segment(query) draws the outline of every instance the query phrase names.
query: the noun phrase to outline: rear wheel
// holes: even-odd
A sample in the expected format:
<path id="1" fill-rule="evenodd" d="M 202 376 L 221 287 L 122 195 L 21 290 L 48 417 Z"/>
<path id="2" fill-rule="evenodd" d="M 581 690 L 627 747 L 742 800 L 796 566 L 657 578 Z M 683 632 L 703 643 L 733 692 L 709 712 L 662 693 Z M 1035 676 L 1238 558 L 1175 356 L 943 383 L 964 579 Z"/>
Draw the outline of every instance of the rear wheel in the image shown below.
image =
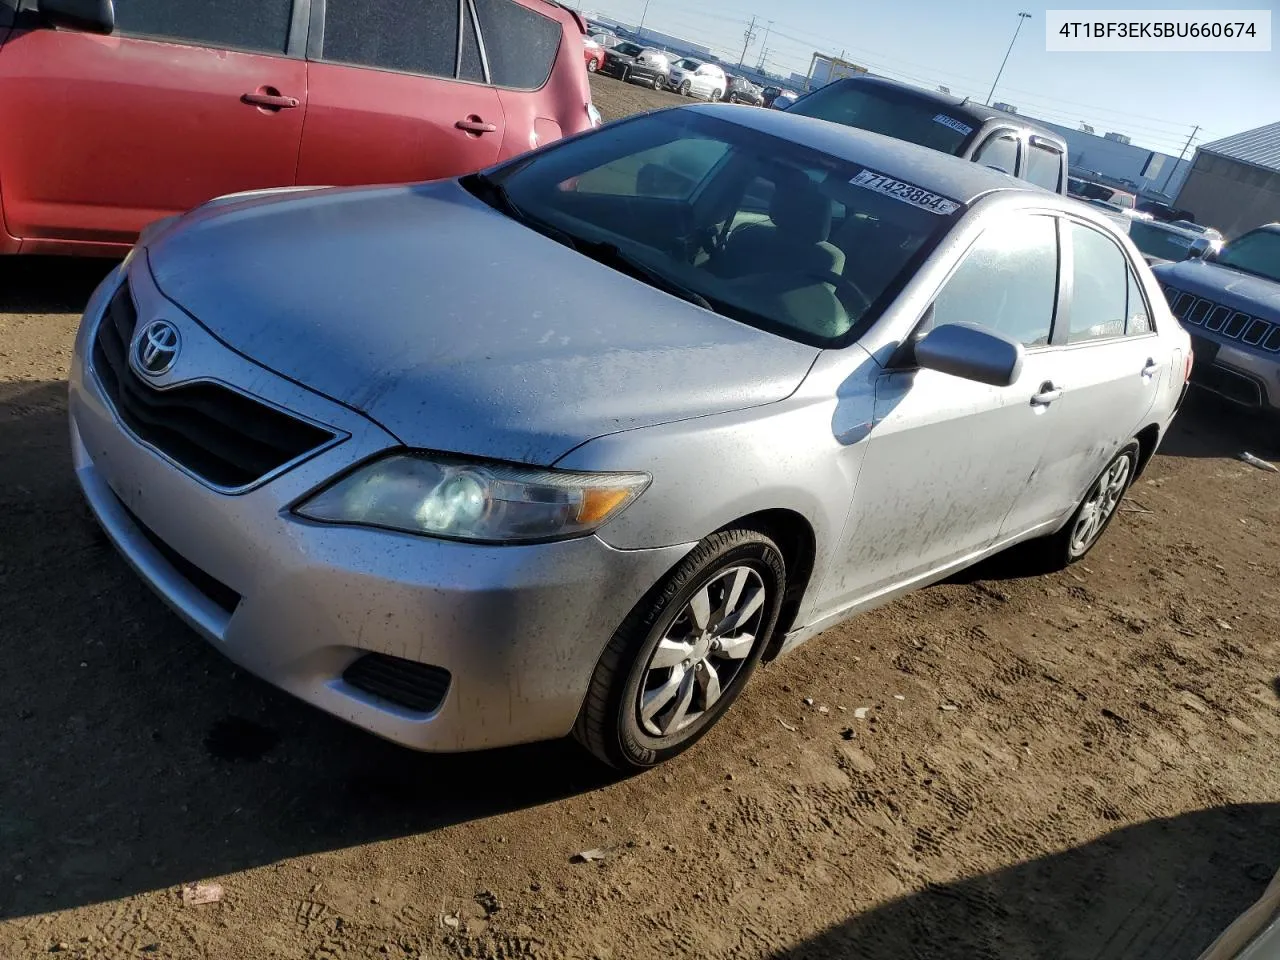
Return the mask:
<path id="1" fill-rule="evenodd" d="M 681 96 L 690 96 L 691 85 L 688 80 L 683 80 L 679 86 L 678 91 Z"/>
<path id="2" fill-rule="evenodd" d="M 651 767 L 687 749 L 708 731 L 739 695 L 773 634 L 785 588 L 786 572 L 781 552 L 770 538 L 754 530 L 736 529 L 714 534 L 692 551 L 662 584 L 641 601 L 611 639 L 596 668 L 573 735 L 605 764 L 633 772 Z"/>
<path id="3" fill-rule="evenodd" d="M 1092 549 L 1115 516 L 1122 498 L 1135 474 L 1140 450 L 1140 444 L 1135 440 L 1127 444 L 1109 463 L 1091 485 L 1070 521 L 1057 533 L 1039 541 L 1043 562 L 1051 569 L 1061 569 L 1080 560 Z"/>
<path id="4" fill-rule="evenodd" d="M 710 97 L 711 102 L 720 102 L 723 96 L 723 91 L 717 89 L 713 91 L 711 98 Z"/>
<path id="5" fill-rule="evenodd" d="M 661 79 L 660 75 L 656 74 L 652 77 L 651 85 L 651 89 L 656 90 L 660 89 L 661 83 Z"/>
<path id="6" fill-rule="evenodd" d="M 586 69 L 589 73 L 593 73 L 597 72 L 599 65 L 599 61 L 593 58 L 587 61 Z"/>

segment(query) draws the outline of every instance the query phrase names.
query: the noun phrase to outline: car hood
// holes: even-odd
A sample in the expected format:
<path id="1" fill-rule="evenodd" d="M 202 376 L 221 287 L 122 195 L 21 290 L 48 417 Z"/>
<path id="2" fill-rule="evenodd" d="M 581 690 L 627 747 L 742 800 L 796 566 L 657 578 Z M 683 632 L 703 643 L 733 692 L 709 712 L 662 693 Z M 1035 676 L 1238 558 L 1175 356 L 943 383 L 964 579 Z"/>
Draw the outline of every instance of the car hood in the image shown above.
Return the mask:
<path id="1" fill-rule="evenodd" d="M 1280 322 L 1280 283 L 1238 271 L 1203 260 L 1189 260 L 1155 267 L 1153 271 L 1160 282 L 1185 292 L 1276 322 Z"/>
<path id="2" fill-rule="evenodd" d="M 198 209 L 151 241 L 147 256 L 158 287 L 224 343 L 273 371 L 366 414 L 410 446 L 548 465 L 576 446 L 599 435 L 775 402 L 795 391 L 819 351 L 753 328 L 683 301 L 604 266 L 482 204 L 453 180 L 402 187 L 332 189 L 233 202 L 208 210 Z"/>

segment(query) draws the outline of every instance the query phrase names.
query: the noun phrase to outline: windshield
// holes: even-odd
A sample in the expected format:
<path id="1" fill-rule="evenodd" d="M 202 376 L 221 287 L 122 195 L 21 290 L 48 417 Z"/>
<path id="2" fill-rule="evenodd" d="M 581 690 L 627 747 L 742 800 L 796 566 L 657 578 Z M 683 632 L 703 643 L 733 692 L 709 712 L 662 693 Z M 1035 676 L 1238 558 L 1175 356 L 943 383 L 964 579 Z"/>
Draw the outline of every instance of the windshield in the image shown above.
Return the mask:
<path id="1" fill-rule="evenodd" d="M 637 45 L 627 42 L 623 42 L 616 45 L 615 49 L 628 56 L 635 57 L 642 53 L 644 49 Z"/>
<path id="2" fill-rule="evenodd" d="M 797 101 L 787 111 L 867 130 L 956 155 L 962 154 L 974 130 L 974 124 L 966 118 L 954 116 L 936 102 L 917 95 L 906 89 L 887 88 L 855 80 L 829 85 Z"/>
<path id="3" fill-rule="evenodd" d="M 1165 260 L 1180 261 L 1188 258 L 1193 238 L 1162 227 L 1151 221 L 1133 220 L 1129 226 L 1129 235 L 1142 254 Z"/>
<path id="4" fill-rule="evenodd" d="M 960 204 L 907 183 L 729 122 L 686 109 L 644 115 L 531 155 L 496 175 L 506 205 L 490 202 L 533 227 L 625 273 L 735 319 L 814 346 L 836 346 L 858 335 L 884 308 L 921 259 L 949 227 Z"/>
<path id="5" fill-rule="evenodd" d="M 1280 232 L 1269 230 L 1257 230 L 1246 234 L 1224 246 L 1216 259 L 1216 263 L 1261 277 L 1280 282 Z"/>

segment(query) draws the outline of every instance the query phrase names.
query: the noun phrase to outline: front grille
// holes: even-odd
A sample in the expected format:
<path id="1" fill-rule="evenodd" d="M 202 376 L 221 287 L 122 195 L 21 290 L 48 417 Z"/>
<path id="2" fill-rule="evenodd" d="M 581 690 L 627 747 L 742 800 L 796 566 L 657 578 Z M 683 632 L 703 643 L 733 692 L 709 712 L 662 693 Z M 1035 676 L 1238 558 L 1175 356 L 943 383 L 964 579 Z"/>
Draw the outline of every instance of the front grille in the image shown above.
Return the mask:
<path id="1" fill-rule="evenodd" d="M 99 326 L 93 350 L 93 365 L 99 382 L 122 421 L 137 436 L 197 476 L 221 488 L 239 488 L 249 484 L 333 439 L 333 434 L 215 383 L 196 383 L 158 391 L 136 375 L 127 360 L 138 317 L 127 283 L 114 295 Z"/>
<path id="2" fill-rule="evenodd" d="M 117 497 L 116 502 L 151 545 L 171 566 L 197 590 L 203 594 L 228 615 L 233 614 L 242 599 L 241 595 L 182 556 L 151 530 Z"/>
<path id="3" fill-rule="evenodd" d="M 451 676 L 448 671 L 440 667 L 378 653 L 369 653 L 357 660 L 346 669 L 341 679 L 351 686 L 416 712 L 431 713 L 440 706 L 450 685 Z"/>
<path id="4" fill-rule="evenodd" d="M 1248 314 L 1163 284 L 1162 286 L 1171 309 L 1177 319 L 1190 326 L 1200 326 L 1227 339 L 1237 340 L 1273 353 L 1280 352 L 1280 325 Z"/>

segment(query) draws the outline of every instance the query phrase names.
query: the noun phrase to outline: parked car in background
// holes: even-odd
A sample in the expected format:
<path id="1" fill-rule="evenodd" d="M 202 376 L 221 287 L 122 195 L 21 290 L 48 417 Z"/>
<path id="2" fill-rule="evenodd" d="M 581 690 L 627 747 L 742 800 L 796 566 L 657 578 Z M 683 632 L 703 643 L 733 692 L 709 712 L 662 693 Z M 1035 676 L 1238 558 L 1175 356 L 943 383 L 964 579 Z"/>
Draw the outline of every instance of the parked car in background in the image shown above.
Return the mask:
<path id="1" fill-rule="evenodd" d="M 763 106 L 770 108 L 774 107 L 779 97 L 785 97 L 793 101 L 798 95 L 789 90 L 776 86 L 765 86 L 762 91 Z"/>
<path id="2" fill-rule="evenodd" d="M 621 38 L 609 31 L 591 32 L 592 39 L 606 50 L 611 47 L 616 45 L 621 42 Z"/>
<path id="3" fill-rule="evenodd" d="M 1066 143 L 1061 136 L 1031 124 L 1014 114 L 944 94 L 877 77 L 861 76 L 841 79 L 809 93 L 785 108 L 786 112 L 865 129 L 951 154 L 1002 171 L 1057 193 L 1066 193 L 1068 161 Z"/>
<path id="4" fill-rule="evenodd" d="M 583 35 L 584 56 L 586 68 L 589 73 L 596 73 L 605 59 L 605 49 L 594 38 Z"/>
<path id="5" fill-rule="evenodd" d="M 1026 540 L 1057 567 L 1085 557 L 1167 430 L 1184 386 L 1189 344 L 1133 245 L 1081 205 L 932 150 L 789 114 L 713 104 L 643 113 L 463 179 L 385 188 L 327 189 L 217 201 L 152 229 L 90 299 L 73 353 L 69 404 L 74 470 L 94 515 L 136 572 L 191 626 L 246 669 L 341 718 L 416 749 L 463 751 L 574 734 L 597 757 L 624 770 L 648 767 L 688 748 L 726 712 L 762 659 L 777 656 L 843 620 Z M 603 302 L 627 323 L 600 323 Z"/>
<path id="6" fill-rule="evenodd" d="M 600 66 L 600 72 L 620 80 L 634 82 L 657 89 L 665 85 L 671 66 L 665 54 L 653 48 L 644 47 L 630 41 L 623 41 L 605 50 L 605 62 Z"/>
<path id="7" fill-rule="evenodd" d="M 1156 265 L 1152 268 L 1166 295 L 1173 312 L 1191 334 L 1196 357 L 1191 382 L 1248 409 L 1280 415 L 1280 222 L 1257 228 L 1225 244 L 1215 254 L 1207 237 L 1198 234 L 1192 242 L 1192 257 L 1177 263 Z"/>
<path id="8" fill-rule="evenodd" d="M 1196 240 L 1201 236 L 1197 232 L 1187 230 L 1174 223 L 1165 223 L 1153 218 L 1145 221 L 1130 221 L 1128 235 L 1150 264 L 1161 262 L 1179 262 L 1192 256 Z"/>
<path id="9" fill-rule="evenodd" d="M 1182 220 L 1194 222 L 1194 216 L 1188 211 L 1174 208 L 1167 202 L 1140 198 L 1136 205 L 1138 210 L 1151 214 L 1154 218 L 1163 222 L 1170 222 L 1176 220 Z"/>
<path id="10" fill-rule="evenodd" d="M 745 78 L 729 75 L 726 79 L 726 87 L 722 98 L 725 102 L 736 103 L 758 106 L 763 106 L 763 98 L 760 88 Z"/>
<path id="11" fill-rule="evenodd" d="M 144 225 L 225 193 L 298 184 L 341 185 L 429 180 L 473 171 L 591 126 L 597 121 L 580 55 L 582 26 L 574 12 L 543 0 L 479 0 L 465 6 L 450 0 L 396 0 L 373 8 L 356 0 L 327 0 L 323 18 L 304 18 L 305 0 L 191 0 L 92 2 L 81 0 L 23 0 L 12 32 L 0 28 L 0 252 L 123 255 Z M 13 10 L 14 0 L 0 0 L 0 9 Z"/>
<path id="12" fill-rule="evenodd" d="M 682 59 L 673 62 L 667 80 L 668 87 L 681 95 L 711 101 L 720 100 L 729 85 L 722 68 L 717 65 L 690 59 Z"/>

